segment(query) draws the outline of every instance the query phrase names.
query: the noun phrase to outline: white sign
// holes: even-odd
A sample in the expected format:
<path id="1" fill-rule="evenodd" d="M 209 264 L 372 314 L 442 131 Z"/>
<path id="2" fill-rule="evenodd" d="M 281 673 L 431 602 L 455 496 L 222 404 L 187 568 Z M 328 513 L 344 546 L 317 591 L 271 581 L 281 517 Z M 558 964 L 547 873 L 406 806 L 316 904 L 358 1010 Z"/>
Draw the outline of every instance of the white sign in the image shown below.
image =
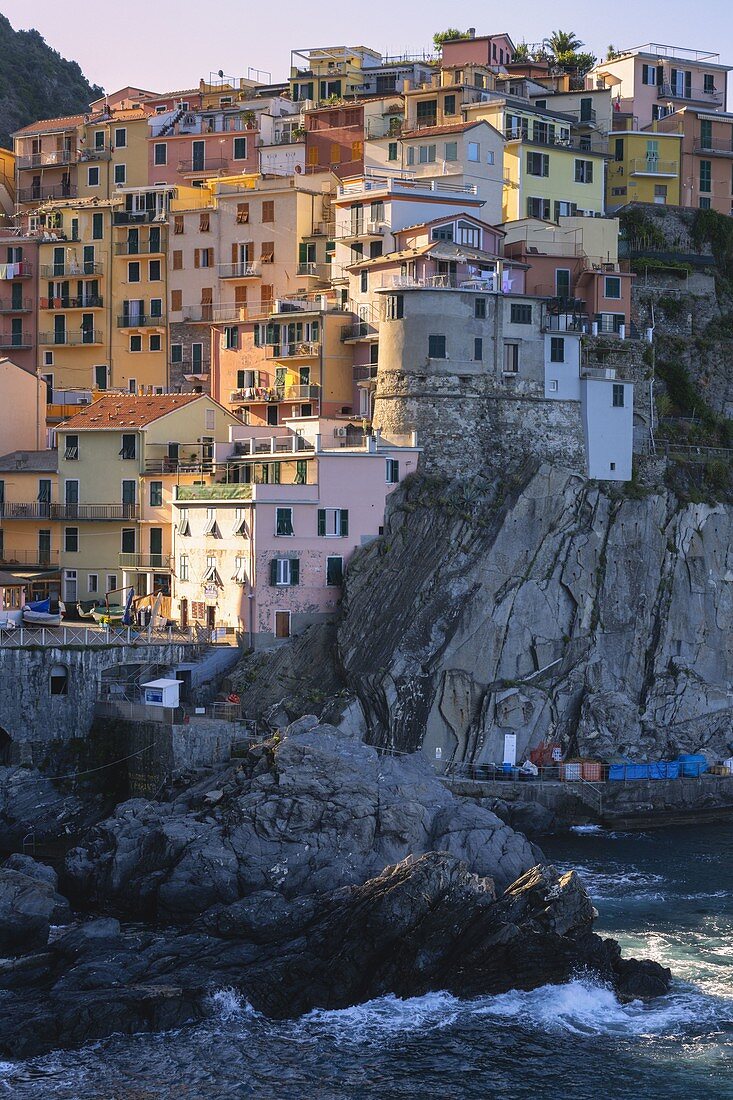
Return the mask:
<path id="1" fill-rule="evenodd" d="M 205 585 L 204 588 L 204 598 L 208 600 L 216 600 L 218 595 L 217 585 Z"/>
<path id="2" fill-rule="evenodd" d="M 505 734 L 504 739 L 504 753 L 502 762 L 514 766 L 516 763 L 516 734 Z"/>
<path id="3" fill-rule="evenodd" d="M 436 747 L 435 752 L 435 759 L 438 760 L 442 759 L 442 748 L 440 747 Z"/>

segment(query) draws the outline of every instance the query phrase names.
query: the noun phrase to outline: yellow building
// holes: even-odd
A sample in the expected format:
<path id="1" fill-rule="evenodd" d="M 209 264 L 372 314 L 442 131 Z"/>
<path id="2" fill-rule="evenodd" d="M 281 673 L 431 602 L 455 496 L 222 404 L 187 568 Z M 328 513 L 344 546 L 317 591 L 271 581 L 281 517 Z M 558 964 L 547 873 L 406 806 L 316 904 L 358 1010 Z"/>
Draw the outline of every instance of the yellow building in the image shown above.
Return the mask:
<path id="1" fill-rule="evenodd" d="M 98 116 L 94 116 L 79 128 L 79 150 L 77 170 L 77 192 L 79 198 L 111 198 L 120 187 L 144 187 L 148 181 L 148 118 L 151 111 L 143 109 L 111 109 Z"/>
<path id="2" fill-rule="evenodd" d="M 606 202 L 609 209 L 617 208 L 629 202 L 635 202 L 680 205 L 680 171 L 682 134 L 628 130 L 613 132 L 610 136 L 610 160 L 608 165 Z"/>
<path id="3" fill-rule="evenodd" d="M 13 218 L 15 211 L 15 156 L 12 150 L 0 148 L 0 214 L 8 218 Z"/>
<path id="4" fill-rule="evenodd" d="M 0 564 L 4 570 L 10 570 L 27 584 L 27 595 L 30 600 L 59 594 L 59 544 L 57 450 L 16 450 L 0 456 Z"/>
<path id="5" fill-rule="evenodd" d="M 585 147 L 589 143 L 574 132 L 575 118 L 532 105 L 515 99 L 496 98 L 484 103 L 469 104 L 464 109 L 467 118 L 472 121 L 483 119 L 504 135 L 504 188 L 502 222 L 528 217 L 556 221 L 563 216 L 572 216 L 578 213 L 604 213 L 606 155 Z"/>
<path id="6" fill-rule="evenodd" d="M 309 101 L 312 106 L 318 106 L 331 99 L 340 99 L 355 95 L 354 91 L 362 86 L 364 79 L 364 69 L 381 65 L 382 59 L 380 53 L 362 46 L 336 46 L 291 52 L 290 94 L 293 100 L 298 102 Z"/>
<path id="7" fill-rule="evenodd" d="M 170 591 L 171 556 L 170 505 L 175 484 L 204 481 L 213 465 L 217 443 L 224 443 L 236 418 L 208 396 L 195 394 L 149 396 L 115 395 L 106 395 L 58 427 L 59 475 L 60 562 L 63 580 L 62 597 L 71 608 L 78 600 L 103 600 L 107 592 L 132 585 L 138 595 Z M 109 602 L 120 602 L 119 591 Z"/>

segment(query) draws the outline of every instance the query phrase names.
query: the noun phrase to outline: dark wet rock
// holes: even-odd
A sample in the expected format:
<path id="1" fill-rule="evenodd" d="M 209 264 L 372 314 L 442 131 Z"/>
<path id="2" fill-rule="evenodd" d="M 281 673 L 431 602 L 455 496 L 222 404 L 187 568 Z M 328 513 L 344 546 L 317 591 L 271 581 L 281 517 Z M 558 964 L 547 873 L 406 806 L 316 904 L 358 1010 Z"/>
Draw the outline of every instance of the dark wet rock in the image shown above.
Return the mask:
<path id="1" fill-rule="evenodd" d="M 671 975 L 655 963 L 621 959 L 617 943 L 592 934 L 593 905 L 573 872 L 561 876 L 551 867 L 533 867 L 497 898 L 492 880 L 471 873 L 461 861 L 447 853 L 429 853 L 389 867 L 365 883 L 294 901 L 260 893 L 207 916 L 210 929 L 164 934 L 132 932 L 109 936 L 67 934 L 40 954 L 0 966 L 0 989 L 4 1010 L 0 1020 L 0 1054 L 24 1058 L 51 1047 L 73 1045 L 112 1033 L 176 1027 L 205 1013 L 211 992 L 227 986 L 239 991 L 256 1009 L 276 1018 L 294 1017 L 315 1007 L 342 1008 L 389 993 L 408 998 L 441 988 L 460 996 L 472 996 L 565 981 L 584 965 L 629 997 L 665 991 Z M 67 948 L 72 938 L 76 948 L 71 959 Z"/>
<path id="2" fill-rule="evenodd" d="M 136 798 L 118 806 L 113 816 L 89 832 L 86 842 L 67 856 L 64 886 L 71 896 L 91 904 L 112 904 L 124 912 L 186 924 L 215 906 L 229 906 L 252 895 L 270 891 L 288 900 L 362 883 L 409 855 L 442 850 L 463 858 L 474 873 L 494 878 L 500 890 L 541 859 L 541 852 L 487 809 L 455 799 L 422 756 L 392 758 L 309 716 L 304 716 L 272 741 L 253 746 L 240 764 L 199 782 L 166 804 Z"/>
<path id="3" fill-rule="evenodd" d="M 528 837 L 538 837 L 550 835 L 558 831 L 561 826 L 556 815 L 549 809 L 541 804 L 536 802 L 514 801 L 508 802 L 498 799 L 484 799 L 482 803 L 508 825 L 515 830 L 524 834 Z"/>
<path id="4" fill-rule="evenodd" d="M 46 945 L 51 925 L 62 924 L 71 919 L 71 911 L 67 900 L 57 893 L 53 884 L 38 878 L 4 866 L 0 871 L 0 950 L 13 952 Z"/>
<path id="5" fill-rule="evenodd" d="M 4 868 L 20 872 L 31 878 L 48 883 L 54 890 L 58 890 L 58 875 L 52 867 L 39 862 L 27 855 L 19 853 L 12 853 L 3 865 Z"/>

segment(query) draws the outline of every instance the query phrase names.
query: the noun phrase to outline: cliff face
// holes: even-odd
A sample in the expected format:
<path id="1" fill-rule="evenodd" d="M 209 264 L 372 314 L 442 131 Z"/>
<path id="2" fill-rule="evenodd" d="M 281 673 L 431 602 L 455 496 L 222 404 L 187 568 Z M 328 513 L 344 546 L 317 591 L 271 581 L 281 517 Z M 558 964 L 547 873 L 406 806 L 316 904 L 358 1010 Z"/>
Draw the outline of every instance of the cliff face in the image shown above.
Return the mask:
<path id="1" fill-rule="evenodd" d="M 88 111 L 88 104 L 102 95 L 102 88 L 89 84 L 76 62 L 66 60 L 48 45 L 36 30 L 15 32 L 6 17 L 0 15 L 0 145 L 12 148 L 11 132 L 37 120 Z"/>
<path id="2" fill-rule="evenodd" d="M 545 739 L 561 741 L 570 752 L 606 755 L 619 752 L 652 759 L 695 749 L 727 754 L 731 746 L 729 689 L 733 652 L 733 508 L 723 505 L 692 504 L 681 508 L 675 496 L 666 492 L 629 496 L 607 491 L 562 469 L 545 465 L 526 469 L 511 487 L 478 480 L 463 485 L 418 478 L 393 499 L 383 539 L 362 551 L 349 567 L 338 651 L 348 683 L 363 703 L 372 742 L 411 751 L 421 746 L 432 757 L 440 746 L 443 759 L 501 761 L 505 733 L 516 732 L 518 755 Z"/>

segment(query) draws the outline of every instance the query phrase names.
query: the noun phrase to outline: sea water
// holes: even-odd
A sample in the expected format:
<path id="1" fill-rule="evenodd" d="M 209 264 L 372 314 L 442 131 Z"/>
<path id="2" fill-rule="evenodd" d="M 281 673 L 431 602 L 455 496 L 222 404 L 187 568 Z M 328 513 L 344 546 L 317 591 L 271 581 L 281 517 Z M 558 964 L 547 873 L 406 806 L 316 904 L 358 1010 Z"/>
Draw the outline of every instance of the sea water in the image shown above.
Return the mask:
<path id="1" fill-rule="evenodd" d="M 655 831 L 643 834 L 588 829 L 545 841 L 544 850 L 559 868 L 579 870 L 599 909 L 598 931 L 619 939 L 626 953 L 651 957 L 672 968 L 675 978 L 670 994 L 649 1003 L 619 1004 L 610 990 L 583 973 L 567 984 L 462 1001 L 442 992 L 404 1001 L 389 996 L 343 1011 L 314 1011 L 297 1021 L 273 1022 L 256 1013 L 231 989 L 212 994 L 210 1018 L 197 1026 L 163 1034 L 113 1038 L 74 1052 L 55 1053 L 23 1063 L 0 1065 L 0 1096 L 54 1100 L 214 1100 L 245 1097 L 285 1100 L 346 1098 L 520 1100 L 702 1100 L 733 1097 L 733 825 Z"/>

